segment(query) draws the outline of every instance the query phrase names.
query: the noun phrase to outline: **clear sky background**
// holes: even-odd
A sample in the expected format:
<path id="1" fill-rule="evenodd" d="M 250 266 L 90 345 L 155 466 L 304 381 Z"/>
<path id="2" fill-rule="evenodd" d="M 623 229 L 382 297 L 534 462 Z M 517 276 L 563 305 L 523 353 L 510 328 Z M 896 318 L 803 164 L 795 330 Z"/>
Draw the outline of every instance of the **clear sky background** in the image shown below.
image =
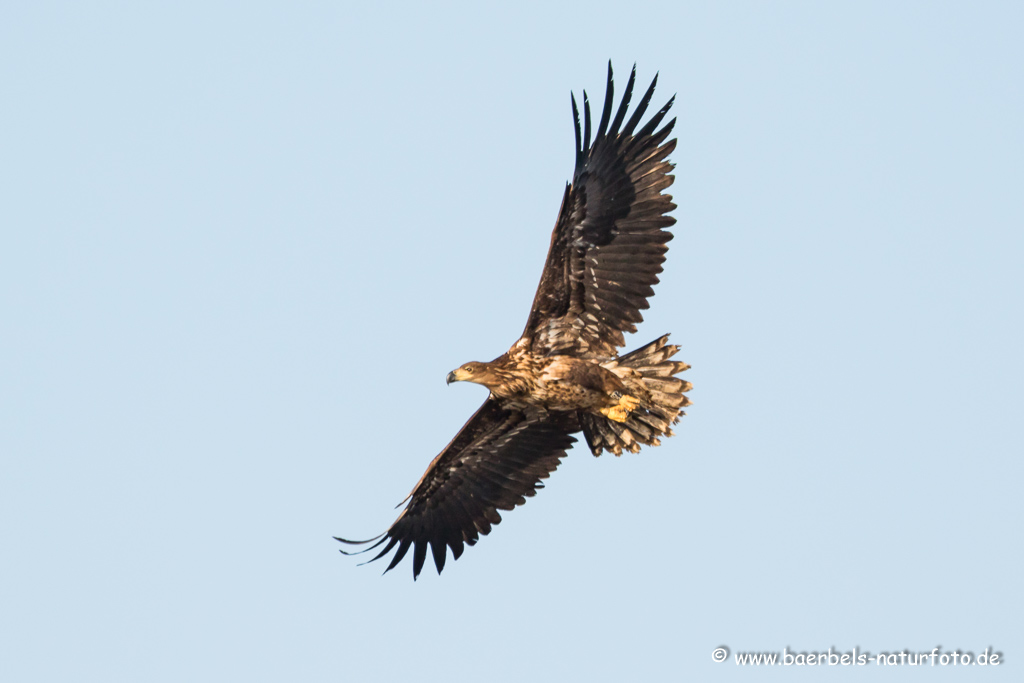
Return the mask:
<path id="1" fill-rule="evenodd" d="M 899 680 L 1023 680 L 1022 444 L 1024 315 L 1024 11 L 1018 3 L 519 3 L 499 10 L 479 4 L 230 3 L 20 3 L 0 9 L 0 671 L 3 681 L 421 681 L 818 680 L 823 674 L 796 667 L 749 670 L 712 661 L 711 650 L 870 651 L 999 650 L 1007 662 L 999 668 L 904 667 Z M 692 410 L 662 447 L 618 459 L 574 449 L 544 489 L 438 577 L 430 566 L 414 584 L 409 559 L 389 575 L 340 555 L 332 534 L 366 538 L 384 530 L 422 471 L 486 396 L 481 386 L 444 384 L 446 373 L 464 361 L 495 358 L 521 333 L 574 156 L 569 90 L 601 100 L 609 57 L 621 88 L 634 61 L 643 87 L 660 70 L 656 106 L 677 93 L 676 236 L 652 306 L 631 348 L 671 331 L 694 384 Z M 875 679 L 874 666 L 828 672 L 846 681 Z"/>

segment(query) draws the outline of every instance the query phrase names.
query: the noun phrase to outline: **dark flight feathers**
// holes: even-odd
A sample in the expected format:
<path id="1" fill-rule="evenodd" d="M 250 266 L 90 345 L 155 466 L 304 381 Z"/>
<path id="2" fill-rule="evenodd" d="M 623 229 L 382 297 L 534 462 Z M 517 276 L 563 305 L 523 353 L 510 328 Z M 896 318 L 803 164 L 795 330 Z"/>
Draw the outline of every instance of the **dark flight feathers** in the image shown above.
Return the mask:
<path id="1" fill-rule="evenodd" d="M 524 333 L 534 352 L 565 353 L 587 358 L 611 358 L 624 343 L 623 332 L 635 332 L 662 268 L 671 234 L 666 229 L 676 221 L 665 214 L 675 208 L 671 196 L 660 192 L 673 183 L 672 166 L 665 158 L 675 147 L 675 139 L 665 142 L 674 125 L 675 119 L 658 128 L 673 103 L 674 97 L 638 131 L 634 132 L 649 105 L 657 80 L 657 76 L 622 129 L 635 81 L 635 66 L 615 116 L 609 125 L 613 101 L 612 71 L 609 64 L 607 91 L 601 118 L 592 146 L 589 101 L 584 97 L 584 134 L 581 140 L 579 114 L 573 97 L 577 150 L 574 177 L 565 192 L 542 277 Z"/>
<path id="2" fill-rule="evenodd" d="M 498 510 L 511 510 L 542 487 L 541 480 L 547 478 L 576 440 L 570 433 L 580 430 L 573 413 L 557 416 L 538 411 L 534 413 L 504 408 L 496 401 L 489 398 L 452 441 L 433 461 L 410 495 L 410 503 L 382 538 L 358 542 L 336 539 L 351 544 L 377 542 L 362 552 L 372 550 L 387 541 L 386 545 L 372 561 L 381 558 L 397 545 L 398 549 L 386 571 L 396 567 L 412 546 L 414 551 L 414 577 L 421 572 L 429 543 L 439 574 L 445 564 L 446 546 L 451 548 L 455 560 L 462 554 L 465 544 L 474 546 L 480 534 L 489 534 L 492 525 L 502 521 Z"/>

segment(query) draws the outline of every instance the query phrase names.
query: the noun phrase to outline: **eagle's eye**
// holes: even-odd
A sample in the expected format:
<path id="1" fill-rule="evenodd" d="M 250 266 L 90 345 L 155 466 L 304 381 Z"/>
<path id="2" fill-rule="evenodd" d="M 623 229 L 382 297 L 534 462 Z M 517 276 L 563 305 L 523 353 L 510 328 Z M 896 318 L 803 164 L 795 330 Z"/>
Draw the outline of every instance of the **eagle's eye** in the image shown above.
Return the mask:
<path id="1" fill-rule="evenodd" d="M 468 366 L 464 366 L 463 370 L 468 373 L 470 373 L 470 374 L 474 372 L 474 370 L 472 366 L 466 365 Z"/>

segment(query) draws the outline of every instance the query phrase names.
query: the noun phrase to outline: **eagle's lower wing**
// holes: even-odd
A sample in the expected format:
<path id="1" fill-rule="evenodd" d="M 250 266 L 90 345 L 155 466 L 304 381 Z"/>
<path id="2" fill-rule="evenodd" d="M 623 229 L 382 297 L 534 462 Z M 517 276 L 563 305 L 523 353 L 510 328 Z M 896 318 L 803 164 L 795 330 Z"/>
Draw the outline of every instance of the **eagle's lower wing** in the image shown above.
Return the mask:
<path id="1" fill-rule="evenodd" d="M 592 146 L 589 102 L 584 91 L 585 135 L 581 139 L 579 114 L 573 97 L 577 153 L 573 182 L 567 187 L 552 238 L 548 256 L 523 337 L 535 353 L 570 353 L 584 357 L 610 357 L 624 344 L 623 331 L 635 332 L 662 268 L 671 234 L 666 229 L 676 221 L 666 214 L 675 208 L 671 196 L 661 192 L 673 183 L 672 164 L 665 160 L 676 144 L 675 138 L 666 142 L 676 119 L 657 129 L 673 102 L 674 97 L 640 129 L 636 129 L 652 97 L 657 76 L 623 127 L 635 79 L 635 66 L 618 110 L 609 124 L 613 102 L 612 70 L 609 62 L 607 90 L 601 119 Z"/>
<path id="2" fill-rule="evenodd" d="M 576 439 L 569 434 L 579 429 L 573 414 L 550 414 L 542 412 L 527 412 L 501 407 L 492 397 L 488 399 L 452 441 L 432 462 L 410 495 L 408 504 L 386 533 L 377 539 L 355 542 L 337 538 L 344 543 L 359 544 L 377 540 L 367 551 L 388 543 L 372 561 L 382 558 L 397 545 L 398 550 L 384 573 L 395 567 L 412 547 L 414 579 L 421 572 L 429 543 L 438 573 L 444 568 L 447 546 L 457 560 L 466 545 L 474 545 L 481 534 L 486 535 L 501 519 L 497 510 L 511 510 L 542 487 L 540 480 L 548 477 Z"/>

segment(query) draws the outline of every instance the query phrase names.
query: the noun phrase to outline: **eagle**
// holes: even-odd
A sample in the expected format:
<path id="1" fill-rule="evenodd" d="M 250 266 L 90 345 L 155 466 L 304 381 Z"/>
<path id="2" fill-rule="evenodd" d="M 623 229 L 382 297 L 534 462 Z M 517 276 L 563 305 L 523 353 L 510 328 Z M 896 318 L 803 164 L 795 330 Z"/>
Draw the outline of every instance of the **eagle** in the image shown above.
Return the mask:
<path id="1" fill-rule="evenodd" d="M 609 61 L 603 111 L 592 140 L 591 104 L 583 91 L 583 130 L 575 97 L 571 95 L 575 134 L 575 167 L 571 183 L 566 186 L 539 285 L 522 335 L 504 354 L 489 362 L 469 362 L 448 373 L 446 382 L 473 382 L 489 388 L 489 396 L 453 439 L 433 460 L 404 502 L 408 504 L 386 532 L 366 541 L 337 540 L 346 545 L 373 545 L 343 553 L 350 556 L 383 547 L 370 563 L 398 548 L 385 573 L 397 566 L 412 548 L 414 579 L 421 573 L 429 546 L 438 574 L 444 569 L 448 548 L 456 560 L 502 519 L 498 511 L 512 510 L 538 491 L 582 432 L 592 454 L 638 452 L 642 445 L 657 446 L 683 413 L 692 384 L 674 376 L 690 367 L 671 358 L 679 351 L 665 336 L 620 357 L 617 350 L 625 345 L 624 332 L 635 332 L 662 268 L 675 219 L 667 214 L 677 207 L 665 191 L 673 182 L 673 164 L 666 160 L 677 144 L 668 139 L 676 119 L 661 125 L 675 97 L 638 129 L 657 85 L 657 75 L 627 120 L 636 74 L 635 64 L 613 117 L 613 72 Z"/>

